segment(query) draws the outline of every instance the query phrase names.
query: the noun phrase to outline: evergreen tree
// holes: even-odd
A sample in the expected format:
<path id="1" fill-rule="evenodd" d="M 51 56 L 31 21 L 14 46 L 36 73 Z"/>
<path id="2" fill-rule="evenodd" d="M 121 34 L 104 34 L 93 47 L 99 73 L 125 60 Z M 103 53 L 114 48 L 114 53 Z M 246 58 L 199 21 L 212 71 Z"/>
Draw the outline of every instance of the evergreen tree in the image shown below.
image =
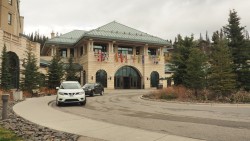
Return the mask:
<path id="1" fill-rule="evenodd" d="M 63 69 L 63 64 L 62 64 L 60 56 L 57 54 L 55 55 L 54 55 L 51 61 L 51 63 L 48 68 L 48 87 L 51 88 L 55 88 L 59 86 L 63 77 L 64 74 Z"/>
<path id="2" fill-rule="evenodd" d="M 209 88 L 216 94 L 216 98 L 226 97 L 230 96 L 230 95 L 235 89 L 236 84 L 235 75 L 233 72 L 233 66 L 231 54 L 227 45 L 226 39 L 224 38 L 222 33 L 219 33 L 218 31 L 213 34 L 213 39 L 214 43 L 212 47 L 212 52 L 210 60 L 210 66 L 208 79 L 209 83 Z"/>
<path id="3" fill-rule="evenodd" d="M 26 55 L 26 59 L 25 59 L 26 61 L 24 65 L 24 69 L 22 73 L 24 76 L 24 78 L 22 78 L 21 86 L 23 90 L 27 90 L 28 92 L 32 93 L 32 89 L 34 89 L 38 88 L 39 80 L 38 82 L 39 75 L 37 63 L 37 58 L 36 60 L 35 55 L 32 51 L 32 49 L 30 46 L 28 49 L 27 47 Z"/>
<path id="4" fill-rule="evenodd" d="M 250 91 L 250 41 L 248 40 L 244 41 L 244 42 L 242 46 L 244 46 L 244 55 L 246 58 L 246 60 L 242 65 L 241 69 L 240 69 L 238 74 L 240 75 L 239 78 L 240 76 L 241 86 L 242 88 L 247 91 Z"/>
<path id="5" fill-rule="evenodd" d="M 188 58 L 189 58 L 190 50 L 191 48 L 195 46 L 192 35 L 191 37 L 185 37 L 184 41 L 181 36 L 182 35 L 178 35 L 178 36 L 173 46 L 174 46 L 174 51 L 170 62 L 171 62 L 172 65 L 173 63 L 173 67 L 171 67 L 171 70 L 174 71 L 173 77 L 175 85 L 179 85 L 184 84 L 184 77 L 186 76 L 187 72 L 186 73 L 187 66 L 186 66 Z"/>
<path id="6" fill-rule="evenodd" d="M 33 33 L 31 33 L 30 37 L 30 41 L 34 41 Z"/>
<path id="7" fill-rule="evenodd" d="M 6 91 L 10 89 L 11 87 L 11 75 L 9 69 L 10 66 L 9 61 L 9 57 L 7 51 L 5 43 L 3 48 L 1 58 L 2 60 L 1 67 L 2 65 L 1 70 L 1 88 Z"/>
<path id="8" fill-rule="evenodd" d="M 247 84 L 250 82 L 246 82 L 245 76 L 248 74 L 250 70 L 246 70 L 246 68 L 248 68 L 247 60 L 249 59 L 250 50 L 244 40 L 244 35 L 243 30 L 244 32 L 244 27 L 241 27 L 240 24 L 240 19 L 238 16 L 236 11 L 234 10 L 230 10 L 229 18 L 228 20 L 229 24 L 224 27 L 224 30 L 229 40 L 229 44 L 228 45 L 232 54 L 234 65 L 233 71 L 237 74 L 237 84 L 238 88 L 242 88 L 241 87 L 245 88 L 249 86 L 250 84 Z"/>
<path id="9" fill-rule="evenodd" d="M 68 61 L 69 61 L 69 63 L 66 68 L 66 80 L 69 81 L 77 81 L 78 79 L 76 76 L 76 72 L 77 72 L 75 67 L 74 66 L 73 61 L 73 57 L 70 57 Z"/>
<path id="10" fill-rule="evenodd" d="M 206 72 L 206 64 L 207 60 L 205 54 L 198 48 L 191 48 L 190 50 L 190 54 L 188 59 L 186 63 L 187 63 L 186 75 L 184 78 L 184 85 L 187 87 L 195 90 L 195 95 L 197 98 L 198 94 L 198 90 L 202 90 L 206 85 L 205 86 L 206 82 L 205 80 Z"/>

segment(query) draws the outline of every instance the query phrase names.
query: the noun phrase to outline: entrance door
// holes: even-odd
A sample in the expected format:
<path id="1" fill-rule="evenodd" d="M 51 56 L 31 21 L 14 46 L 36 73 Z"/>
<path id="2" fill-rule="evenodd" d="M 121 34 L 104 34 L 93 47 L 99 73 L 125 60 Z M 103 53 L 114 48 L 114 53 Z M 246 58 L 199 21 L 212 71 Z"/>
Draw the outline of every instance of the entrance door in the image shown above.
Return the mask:
<path id="1" fill-rule="evenodd" d="M 130 89 L 130 78 L 128 77 L 123 77 L 124 86 L 123 84 L 124 88 L 125 89 Z"/>
<path id="2" fill-rule="evenodd" d="M 159 73 L 155 71 L 154 70 L 151 74 L 150 79 L 151 83 L 151 87 L 157 87 L 159 83 Z"/>
<path id="3" fill-rule="evenodd" d="M 128 66 L 125 66 L 121 68 L 115 73 L 114 82 L 115 89 L 140 89 L 141 87 L 141 76 L 140 76 L 138 71 L 132 67 Z"/>

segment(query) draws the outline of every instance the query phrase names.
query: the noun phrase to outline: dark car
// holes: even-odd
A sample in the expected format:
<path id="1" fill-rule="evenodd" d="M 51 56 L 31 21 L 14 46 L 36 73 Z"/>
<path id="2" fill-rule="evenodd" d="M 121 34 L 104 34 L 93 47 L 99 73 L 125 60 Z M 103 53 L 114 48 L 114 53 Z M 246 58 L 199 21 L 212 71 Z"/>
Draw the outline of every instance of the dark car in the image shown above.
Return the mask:
<path id="1" fill-rule="evenodd" d="M 104 93 L 104 88 L 101 84 L 97 83 L 86 83 L 83 87 L 84 92 L 85 90 L 85 95 L 94 96 L 96 94 L 98 94 L 103 95 Z"/>

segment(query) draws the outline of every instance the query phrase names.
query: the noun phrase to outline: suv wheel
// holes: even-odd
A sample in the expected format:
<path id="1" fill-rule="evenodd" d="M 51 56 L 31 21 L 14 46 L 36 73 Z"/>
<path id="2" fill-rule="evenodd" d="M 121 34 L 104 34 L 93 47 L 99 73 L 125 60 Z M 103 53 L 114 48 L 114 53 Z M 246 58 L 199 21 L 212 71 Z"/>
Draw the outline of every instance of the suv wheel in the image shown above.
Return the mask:
<path id="1" fill-rule="evenodd" d="M 92 97 L 93 97 L 95 93 L 94 92 L 93 90 L 90 95 Z"/>
<path id="2" fill-rule="evenodd" d="M 57 100 L 56 99 L 56 104 L 57 106 L 61 106 L 61 103 Z"/>
<path id="3" fill-rule="evenodd" d="M 87 100 L 85 96 L 85 101 L 81 102 L 80 103 L 81 106 L 85 106 L 86 104 L 86 102 Z"/>
<path id="4" fill-rule="evenodd" d="M 102 90 L 100 94 L 101 96 L 104 95 L 104 90 Z"/>

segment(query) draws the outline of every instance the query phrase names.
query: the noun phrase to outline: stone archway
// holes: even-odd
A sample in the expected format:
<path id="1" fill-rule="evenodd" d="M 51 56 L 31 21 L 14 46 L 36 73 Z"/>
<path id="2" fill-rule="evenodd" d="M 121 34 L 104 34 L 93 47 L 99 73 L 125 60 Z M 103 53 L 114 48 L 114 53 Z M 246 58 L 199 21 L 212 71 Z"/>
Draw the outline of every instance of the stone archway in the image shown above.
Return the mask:
<path id="1" fill-rule="evenodd" d="M 9 60 L 9 62 L 10 66 L 9 71 L 11 75 L 11 83 L 12 87 L 17 89 L 19 88 L 20 78 L 20 71 L 19 58 L 16 53 L 12 52 L 8 52 Z"/>
<path id="2" fill-rule="evenodd" d="M 107 72 L 104 70 L 98 70 L 96 73 L 96 82 L 101 84 L 104 86 L 102 87 L 107 87 Z"/>
<path id="3" fill-rule="evenodd" d="M 115 74 L 114 81 L 114 85 L 115 89 L 141 89 L 141 77 L 139 72 L 134 68 L 130 66 L 124 66 L 117 70 L 117 72 Z"/>

